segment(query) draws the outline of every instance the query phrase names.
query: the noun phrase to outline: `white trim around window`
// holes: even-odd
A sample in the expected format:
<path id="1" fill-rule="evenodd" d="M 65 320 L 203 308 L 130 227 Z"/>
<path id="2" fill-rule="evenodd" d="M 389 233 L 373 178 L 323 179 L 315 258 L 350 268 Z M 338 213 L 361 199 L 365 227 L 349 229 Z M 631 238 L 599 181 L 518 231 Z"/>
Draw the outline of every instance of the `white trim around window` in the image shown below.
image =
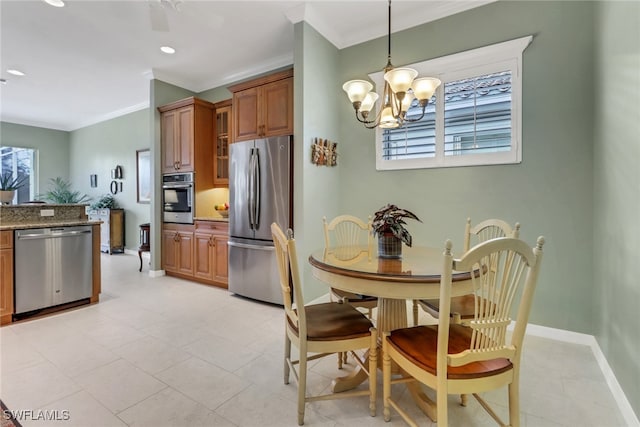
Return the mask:
<path id="1" fill-rule="evenodd" d="M 527 36 L 521 38 L 409 65 L 418 71 L 420 76 L 435 76 L 443 81 L 435 94 L 435 155 L 421 157 L 385 159 L 383 148 L 383 129 L 376 129 L 376 169 L 384 170 L 450 167 L 518 163 L 522 162 L 522 135 L 521 131 L 522 95 L 522 53 L 531 42 L 534 36 Z M 511 127 L 510 148 L 507 142 L 506 151 L 483 153 L 472 152 L 464 155 L 445 155 L 445 86 L 449 83 L 501 72 L 510 73 L 511 91 Z M 383 71 L 369 75 L 376 85 L 381 98 L 384 85 Z"/>

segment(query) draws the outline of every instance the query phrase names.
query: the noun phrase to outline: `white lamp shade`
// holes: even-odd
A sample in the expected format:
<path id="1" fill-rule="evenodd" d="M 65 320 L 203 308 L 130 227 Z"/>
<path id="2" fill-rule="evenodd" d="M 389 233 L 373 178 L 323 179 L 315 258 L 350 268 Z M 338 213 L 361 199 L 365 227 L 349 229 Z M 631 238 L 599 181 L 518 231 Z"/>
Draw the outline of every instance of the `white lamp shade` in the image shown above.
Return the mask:
<path id="1" fill-rule="evenodd" d="M 407 92 L 404 97 L 401 104 L 401 111 L 406 112 L 410 108 L 411 104 L 414 99 L 414 96 L 412 92 Z"/>
<path id="2" fill-rule="evenodd" d="M 391 87 L 392 91 L 396 93 L 401 92 L 406 92 L 411 86 L 413 80 L 417 77 L 418 73 L 416 70 L 409 68 L 395 68 L 385 73 L 384 78 L 389 84 Z"/>
<path id="3" fill-rule="evenodd" d="M 372 110 L 375 103 L 379 97 L 378 93 L 373 92 L 369 92 L 366 96 L 364 100 L 362 102 L 360 109 L 361 112 L 369 112 Z"/>
<path id="4" fill-rule="evenodd" d="M 379 127 L 387 129 L 396 128 L 400 125 L 397 120 L 393 114 L 392 107 L 388 104 L 382 111 L 379 124 Z"/>
<path id="5" fill-rule="evenodd" d="M 414 80 L 412 85 L 412 89 L 414 94 L 417 99 L 421 100 L 430 99 L 437 88 L 441 83 L 439 79 L 431 77 L 424 77 Z"/>
<path id="6" fill-rule="evenodd" d="M 347 82 L 343 86 L 343 90 L 348 94 L 349 100 L 353 103 L 358 102 L 362 102 L 370 91 L 373 89 L 373 85 L 370 82 L 362 80 L 352 80 Z"/>

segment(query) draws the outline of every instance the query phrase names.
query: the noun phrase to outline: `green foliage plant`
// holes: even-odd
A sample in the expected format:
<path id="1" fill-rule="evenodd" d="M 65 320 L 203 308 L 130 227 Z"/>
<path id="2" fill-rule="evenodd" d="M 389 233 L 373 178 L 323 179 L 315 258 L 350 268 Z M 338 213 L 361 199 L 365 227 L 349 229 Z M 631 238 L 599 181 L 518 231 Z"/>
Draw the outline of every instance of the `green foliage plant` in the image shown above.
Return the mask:
<path id="1" fill-rule="evenodd" d="M 0 176 L 0 191 L 9 191 L 16 190 L 26 183 L 29 178 L 26 176 L 14 178 L 12 172 L 7 171 Z"/>
<path id="2" fill-rule="evenodd" d="M 375 212 L 372 224 L 372 234 L 380 236 L 391 233 L 397 238 L 403 241 L 407 246 L 412 247 L 412 237 L 404 225 L 407 225 L 403 218 L 410 218 L 422 222 L 417 216 L 410 211 L 396 207 L 396 205 L 388 204 Z"/>
<path id="3" fill-rule="evenodd" d="M 51 180 L 50 189 L 45 193 L 38 197 L 42 199 L 57 204 L 80 204 L 89 202 L 92 199 L 87 194 L 82 194 L 78 191 L 72 191 L 71 183 L 59 177 L 49 179 Z"/>
<path id="4" fill-rule="evenodd" d="M 92 209 L 117 209 L 118 207 L 117 201 L 115 199 L 112 194 L 105 194 L 89 206 Z"/>

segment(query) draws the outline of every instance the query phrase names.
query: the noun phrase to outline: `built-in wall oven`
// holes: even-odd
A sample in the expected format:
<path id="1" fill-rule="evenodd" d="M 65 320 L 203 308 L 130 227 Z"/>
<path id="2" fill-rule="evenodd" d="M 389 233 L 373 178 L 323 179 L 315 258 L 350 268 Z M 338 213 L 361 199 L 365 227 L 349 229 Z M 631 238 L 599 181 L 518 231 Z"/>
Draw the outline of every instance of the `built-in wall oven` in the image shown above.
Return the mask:
<path id="1" fill-rule="evenodd" d="M 163 209 L 163 222 L 180 223 L 193 223 L 194 205 L 194 173 L 174 173 L 163 175 L 162 193 Z"/>

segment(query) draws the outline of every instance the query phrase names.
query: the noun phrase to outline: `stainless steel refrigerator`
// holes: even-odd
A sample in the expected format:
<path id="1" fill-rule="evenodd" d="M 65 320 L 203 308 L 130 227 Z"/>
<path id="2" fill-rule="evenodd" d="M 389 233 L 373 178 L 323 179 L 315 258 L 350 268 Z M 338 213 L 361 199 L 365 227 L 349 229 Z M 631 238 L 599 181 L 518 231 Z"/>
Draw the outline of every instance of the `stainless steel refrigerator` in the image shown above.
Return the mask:
<path id="1" fill-rule="evenodd" d="M 253 299 L 283 305 L 279 281 L 275 253 L 270 227 L 274 221 L 284 230 L 292 226 L 292 137 L 287 136 L 238 142 L 230 145 L 230 156 L 229 201 L 230 205 L 229 226 L 229 268 L 228 287 L 231 292 Z"/>

